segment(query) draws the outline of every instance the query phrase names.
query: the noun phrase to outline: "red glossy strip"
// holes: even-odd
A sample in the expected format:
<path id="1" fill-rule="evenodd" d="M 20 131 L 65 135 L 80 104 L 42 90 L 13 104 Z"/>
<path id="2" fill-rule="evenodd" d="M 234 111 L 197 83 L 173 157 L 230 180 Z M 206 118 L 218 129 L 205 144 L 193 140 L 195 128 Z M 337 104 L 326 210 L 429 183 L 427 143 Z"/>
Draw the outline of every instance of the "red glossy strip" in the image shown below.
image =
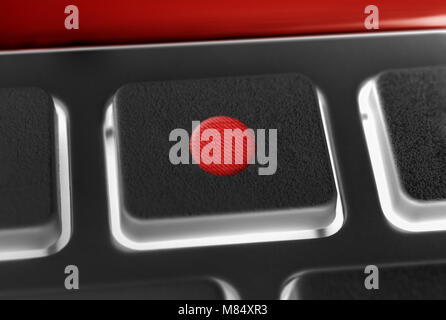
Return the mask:
<path id="1" fill-rule="evenodd" d="M 364 28 L 364 10 L 367 5 L 377 5 L 380 10 L 380 30 L 416 29 L 446 27 L 446 0 L 366 0 L 188 0 L 20 0 L 0 0 L 0 48 L 5 49 L 75 45 L 139 43 L 266 36 L 276 36 L 368 31 Z M 80 13 L 80 30 L 66 30 L 64 26 L 65 15 L 64 8 L 71 4 L 78 6 Z"/>

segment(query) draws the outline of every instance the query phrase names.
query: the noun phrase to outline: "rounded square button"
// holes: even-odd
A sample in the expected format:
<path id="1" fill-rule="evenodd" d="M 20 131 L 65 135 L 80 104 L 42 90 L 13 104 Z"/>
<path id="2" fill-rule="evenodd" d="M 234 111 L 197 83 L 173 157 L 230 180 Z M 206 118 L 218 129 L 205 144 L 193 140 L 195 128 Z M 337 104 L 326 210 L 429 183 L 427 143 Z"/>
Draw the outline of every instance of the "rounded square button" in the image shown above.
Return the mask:
<path id="1" fill-rule="evenodd" d="M 108 178 L 110 217 L 113 235 L 119 244 L 135 250 L 147 250 L 302 239 L 326 236 L 335 233 L 342 224 L 343 216 L 336 177 L 329 126 L 323 98 L 310 80 L 299 74 L 274 75 L 142 83 L 126 85 L 118 90 L 107 110 L 104 132 Z M 236 130 L 242 135 L 238 138 L 233 136 Z"/>

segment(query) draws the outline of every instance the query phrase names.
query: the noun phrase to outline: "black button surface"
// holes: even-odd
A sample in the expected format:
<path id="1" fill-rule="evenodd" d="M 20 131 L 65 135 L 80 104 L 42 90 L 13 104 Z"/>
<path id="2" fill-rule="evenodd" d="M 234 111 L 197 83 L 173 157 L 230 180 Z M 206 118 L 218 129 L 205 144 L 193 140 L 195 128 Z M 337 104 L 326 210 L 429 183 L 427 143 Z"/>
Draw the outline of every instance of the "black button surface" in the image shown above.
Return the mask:
<path id="1" fill-rule="evenodd" d="M 0 89 L 0 229 L 31 227 L 47 223 L 57 216 L 57 199 L 55 165 L 55 127 L 54 104 L 51 96 L 40 89 L 32 88 L 21 88 L 19 89 Z"/>
<path id="2" fill-rule="evenodd" d="M 446 200 L 446 68 L 424 68 L 384 72 L 378 79 L 378 88 L 393 147 L 404 188 L 411 197 L 421 200 Z"/>
<path id="3" fill-rule="evenodd" d="M 239 212 L 252 212 L 317 206 L 324 205 L 337 197 L 315 86 L 305 77 L 299 74 L 258 76 L 129 84 L 119 89 L 114 99 L 117 123 L 124 206 L 129 214 L 141 219 L 231 214 Z M 194 120 L 202 121 L 220 115 L 236 118 L 252 129 L 277 129 L 277 171 L 271 176 L 258 176 L 258 165 L 252 165 L 246 170 L 234 176 L 226 177 L 215 176 L 201 170 L 198 165 L 172 165 L 169 160 L 169 150 L 173 143 L 168 141 L 170 132 L 177 128 L 185 128 L 191 135 L 191 125 Z"/>

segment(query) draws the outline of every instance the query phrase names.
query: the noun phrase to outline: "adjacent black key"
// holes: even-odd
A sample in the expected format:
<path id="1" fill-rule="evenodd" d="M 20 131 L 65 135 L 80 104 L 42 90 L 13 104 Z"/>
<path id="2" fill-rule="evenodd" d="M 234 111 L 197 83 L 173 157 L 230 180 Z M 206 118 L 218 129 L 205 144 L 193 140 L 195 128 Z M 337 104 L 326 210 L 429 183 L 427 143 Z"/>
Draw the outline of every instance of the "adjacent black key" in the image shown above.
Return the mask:
<path id="1" fill-rule="evenodd" d="M 330 299 L 334 300 L 353 299 L 371 299 L 375 300 L 404 299 L 446 299 L 446 265 L 422 265 L 418 266 L 384 267 L 378 267 L 378 273 L 368 270 L 365 274 L 365 268 L 343 269 L 303 273 L 302 275 L 290 282 L 285 291 L 284 299 L 306 299 L 310 300 L 317 299 Z M 373 279 L 367 278 L 371 275 L 379 275 Z"/>
<path id="2" fill-rule="evenodd" d="M 433 67 L 420 69 L 396 70 L 385 72 L 367 83 L 363 88 L 360 95 L 360 104 L 363 117 L 363 122 L 381 202 L 385 214 L 397 227 L 410 231 L 446 230 L 446 68 Z"/>
<path id="3" fill-rule="evenodd" d="M 385 73 L 380 78 L 378 84 L 384 110 L 397 162 L 401 175 L 403 185 L 408 194 L 415 199 L 431 201 L 436 200 L 446 200 L 446 68 L 432 68 L 430 69 L 408 70 Z"/>
<path id="4" fill-rule="evenodd" d="M 0 89 L 0 225 L 0 229 L 27 227 L 44 224 L 48 222 L 57 215 L 57 199 L 55 174 L 54 131 L 54 111 L 53 102 L 50 96 L 40 89 Z"/>
<path id="5" fill-rule="evenodd" d="M 328 228 L 327 234 L 335 232 L 342 223 L 334 174 L 323 119 L 322 97 L 310 80 L 299 74 L 242 77 L 143 83 L 126 85 L 117 91 L 107 115 L 106 138 L 108 156 L 110 204 L 116 236 L 128 246 L 140 249 L 294 239 L 319 236 Z M 195 157 L 193 152 L 194 121 L 201 121 L 202 127 L 219 116 L 230 117 L 228 122 L 243 124 L 254 131 L 252 136 L 256 143 L 252 164 L 235 174 L 225 175 L 227 168 L 219 168 L 213 173 L 200 165 L 192 163 L 201 157 Z M 211 164 L 224 164 L 225 143 L 219 152 L 213 151 L 209 153 L 213 157 Z M 223 133 L 218 138 L 212 137 L 208 141 L 226 141 Z M 184 147 L 179 154 L 178 144 L 185 136 Z M 234 156 L 232 164 L 237 164 Z"/>
<path id="6" fill-rule="evenodd" d="M 55 101 L 52 97 L 41 89 L 33 88 L 25 88 L 7 89 L 0 89 L 0 260 L 41 256 L 53 251 L 55 246 L 60 249 L 62 242 L 66 242 L 68 237 L 70 201 L 69 190 L 68 149 L 66 116 L 60 104 L 56 106 Z M 62 220 L 62 211 L 65 216 Z"/>

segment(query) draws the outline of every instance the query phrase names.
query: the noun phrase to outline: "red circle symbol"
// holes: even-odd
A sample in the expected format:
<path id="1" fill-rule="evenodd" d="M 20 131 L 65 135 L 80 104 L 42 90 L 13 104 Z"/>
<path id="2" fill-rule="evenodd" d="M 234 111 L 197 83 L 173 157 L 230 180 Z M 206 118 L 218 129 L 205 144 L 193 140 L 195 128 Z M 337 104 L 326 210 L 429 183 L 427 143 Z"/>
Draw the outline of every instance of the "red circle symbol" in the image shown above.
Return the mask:
<path id="1" fill-rule="evenodd" d="M 237 174 L 246 169 L 253 160 L 255 153 L 255 137 L 252 131 L 245 124 L 234 118 L 223 116 L 216 116 L 208 119 L 202 122 L 194 130 L 190 139 L 190 149 L 194 160 L 203 170 L 214 175 L 221 176 L 229 176 Z"/>

